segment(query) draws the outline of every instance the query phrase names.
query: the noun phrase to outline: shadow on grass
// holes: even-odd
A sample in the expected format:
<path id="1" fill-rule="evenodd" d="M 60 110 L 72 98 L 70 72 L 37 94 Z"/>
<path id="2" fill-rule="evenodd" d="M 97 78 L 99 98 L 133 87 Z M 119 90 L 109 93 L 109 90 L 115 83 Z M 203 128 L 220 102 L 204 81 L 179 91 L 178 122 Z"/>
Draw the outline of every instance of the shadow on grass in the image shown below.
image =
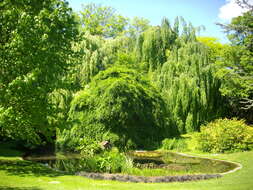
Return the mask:
<path id="1" fill-rule="evenodd" d="M 55 171 L 41 164 L 28 161 L 16 159 L 12 160 L 8 158 L 16 157 L 20 157 L 24 154 L 23 152 L 16 149 L 16 145 L 15 143 L 7 142 L 1 142 L 0 140 L 0 170 L 6 171 L 7 175 L 13 175 L 25 177 L 26 176 L 33 176 L 40 177 L 38 176 L 54 177 L 63 175 L 63 173 Z M 19 188 L 1 187 L 0 185 L 0 190 L 4 189 L 18 189 L 22 190 L 31 189 L 36 189 L 35 187 L 23 188 Z M 1 159 L 2 156 L 5 159 Z"/>
<path id="2" fill-rule="evenodd" d="M 43 190 L 41 188 L 35 187 L 12 187 L 0 186 L 0 190 Z"/>
<path id="3" fill-rule="evenodd" d="M 17 150 L 16 144 L 11 142 L 1 142 L 0 140 L 0 157 L 19 157 L 23 155 L 23 152 L 19 150 Z"/>
<path id="4" fill-rule="evenodd" d="M 16 150 L 2 149 L 1 150 L 0 157 L 18 157 L 22 156 L 22 152 Z"/>
<path id="5" fill-rule="evenodd" d="M 23 177 L 28 176 L 34 176 L 39 177 L 43 176 L 50 177 L 54 177 L 63 175 L 63 173 L 55 171 L 43 165 L 38 163 L 34 163 L 30 161 L 17 160 L 13 161 L 9 160 L 0 160 L 0 170 L 6 171 L 8 175 L 14 175 Z"/>

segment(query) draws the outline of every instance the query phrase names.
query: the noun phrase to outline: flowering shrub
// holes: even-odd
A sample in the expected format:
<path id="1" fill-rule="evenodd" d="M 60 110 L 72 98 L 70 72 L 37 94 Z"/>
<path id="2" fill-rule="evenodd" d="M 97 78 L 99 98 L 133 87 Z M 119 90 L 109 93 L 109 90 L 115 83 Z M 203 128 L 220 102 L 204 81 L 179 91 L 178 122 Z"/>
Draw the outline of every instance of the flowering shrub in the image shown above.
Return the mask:
<path id="1" fill-rule="evenodd" d="M 253 128 L 249 126 L 242 120 L 238 120 L 234 118 L 235 119 L 219 119 L 206 125 L 207 126 L 201 126 L 201 132 L 196 135 L 195 136 L 196 140 L 199 142 L 197 148 L 202 151 L 207 152 L 216 152 L 214 153 L 223 152 L 229 152 L 244 151 L 248 150 L 253 149 Z"/>

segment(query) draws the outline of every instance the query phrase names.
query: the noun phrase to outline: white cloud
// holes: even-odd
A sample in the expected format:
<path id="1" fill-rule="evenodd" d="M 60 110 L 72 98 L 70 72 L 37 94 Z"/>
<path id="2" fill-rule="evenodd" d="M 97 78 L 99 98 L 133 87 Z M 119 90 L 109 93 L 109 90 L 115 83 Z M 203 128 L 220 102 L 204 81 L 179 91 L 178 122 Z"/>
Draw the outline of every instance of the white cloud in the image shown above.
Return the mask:
<path id="1" fill-rule="evenodd" d="M 236 2 L 236 0 L 226 0 L 226 4 L 222 6 L 219 10 L 219 14 L 218 17 L 223 20 L 226 21 L 230 21 L 232 18 L 242 15 L 242 13 L 247 11 L 247 9 L 244 9 L 239 6 Z M 253 4 L 253 0 L 249 0 L 249 3 L 252 4 Z"/>

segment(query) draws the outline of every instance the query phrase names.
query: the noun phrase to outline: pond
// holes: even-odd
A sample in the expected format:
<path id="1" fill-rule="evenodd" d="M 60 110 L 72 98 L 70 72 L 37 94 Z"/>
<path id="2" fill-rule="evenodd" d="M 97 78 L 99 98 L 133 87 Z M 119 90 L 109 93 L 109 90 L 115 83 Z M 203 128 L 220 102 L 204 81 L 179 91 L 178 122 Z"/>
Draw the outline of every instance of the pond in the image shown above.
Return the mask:
<path id="1" fill-rule="evenodd" d="M 228 172 L 238 167 L 238 165 L 234 163 L 219 160 L 189 156 L 177 153 L 169 152 L 143 151 L 145 152 L 133 152 L 129 154 L 133 159 L 135 168 L 138 168 L 137 172 L 132 172 L 136 175 L 143 173 L 150 173 L 149 177 L 150 176 L 155 176 L 157 172 L 157 174 L 165 176 L 166 175 L 174 175 L 197 174 L 220 174 Z M 146 172 L 141 172 L 144 170 Z M 160 172 L 162 168 L 162 172 Z"/>
<path id="2" fill-rule="evenodd" d="M 224 173 L 232 170 L 238 167 L 238 165 L 230 162 L 223 161 L 204 158 L 195 157 L 182 155 L 177 153 L 168 152 L 148 151 L 134 151 L 126 154 L 133 162 L 133 168 L 124 174 L 128 174 L 138 176 L 160 176 L 177 175 L 200 174 L 213 174 Z M 78 154 L 64 153 L 58 153 L 56 154 L 49 154 L 45 155 L 41 154 L 33 155 L 26 156 L 24 159 L 38 162 L 57 170 L 68 173 L 76 173 L 85 171 L 86 158 Z"/>

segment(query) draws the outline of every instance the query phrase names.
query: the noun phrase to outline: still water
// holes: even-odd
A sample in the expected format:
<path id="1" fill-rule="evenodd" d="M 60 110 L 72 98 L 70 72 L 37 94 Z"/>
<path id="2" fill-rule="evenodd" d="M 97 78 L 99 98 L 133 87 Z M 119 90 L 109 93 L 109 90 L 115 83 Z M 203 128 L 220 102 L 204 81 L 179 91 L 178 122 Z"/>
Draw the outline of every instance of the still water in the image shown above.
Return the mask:
<path id="1" fill-rule="evenodd" d="M 198 174 L 209 174 L 222 173 L 227 172 L 234 169 L 238 166 L 236 164 L 228 162 L 203 158 L 186 156 L 180 154 L 169 152 L 143 151 L 136 151 L 134 152 L 130 152 L 126 155 L 133 161 L 133 167 L 142 170 L 157 170 L 157 169 L 169 171 L 173 174 L 180 174 L 184 173 L 187 174 L 191 173 Z M 86 171 L 86 166 L 87 162 L 86 158 L 79 154 L 61 153 L 55 154 L 44 154 L 30 155 L 24 158 L 24 159 L 38 162 L 57 170 L 69 173 L 74 173 L 82 171 Z"/>

